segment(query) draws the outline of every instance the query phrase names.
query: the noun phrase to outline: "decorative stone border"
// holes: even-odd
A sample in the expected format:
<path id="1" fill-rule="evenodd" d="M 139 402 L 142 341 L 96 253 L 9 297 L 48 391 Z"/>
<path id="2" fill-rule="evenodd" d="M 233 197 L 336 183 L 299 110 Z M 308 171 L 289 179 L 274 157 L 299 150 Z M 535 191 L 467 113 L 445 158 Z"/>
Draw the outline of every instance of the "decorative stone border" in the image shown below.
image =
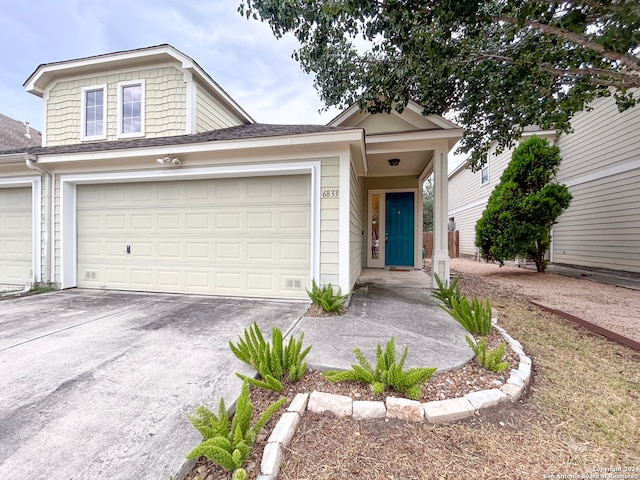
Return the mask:
<path id="1" fill-rule="evenodd" d="M 510 377 L 501 388 L 473 392 L 458 398 L 423 403 L 403 398 L 387 397 L 386 402 L 378 401 L 358 401 L 346 396 L 319 392 L 315 391 L 310 394 L 297 394 L 285 413 L 280 418 L 269 438 L 262 457 L 260 474 L 256 480 L 276 480 L 282 459 L 284 449 L 290 444 L 301 418 L 306 410 L 318 413 L 330 412 L 339 417 L 351 417 L 356 420 L 377 419 L 383 418 L 410 421 L 428 421 L 432 423 L 439 423 L 457 420 L 473 415 L 475 411 L 495 406 L 506 401 L 515 402 L 520 398 L 531 379 L 531 360 L 524 352 L 522 345 L 494 322 L 494 326 L 520 360 L 518 368 L 510 370 Z"/>

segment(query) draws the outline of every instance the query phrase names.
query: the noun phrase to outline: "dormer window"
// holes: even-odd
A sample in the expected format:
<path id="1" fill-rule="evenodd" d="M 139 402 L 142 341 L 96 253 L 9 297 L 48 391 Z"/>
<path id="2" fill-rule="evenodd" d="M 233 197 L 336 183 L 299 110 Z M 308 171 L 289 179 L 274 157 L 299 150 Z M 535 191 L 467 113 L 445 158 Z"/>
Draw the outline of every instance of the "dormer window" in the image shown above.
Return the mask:
<path id="1" fill-rule="evenodd" d="M 106 86 L 103 85 L 99 86 L 83 87 L 82 92 L 81 121 L 81 140 L 100 140 L 106 138 L 106 108 L 105 104 L 106 94 L 105 95 Z"/>
<path id="2" fill-rule="evenodd" d="M 118 116 L 117 120 L 118 124 L 118 137 L 138 137 L 144 135 L 144 117 L 145 87 L 144 80 L 140 80 L 129 82 L 122 82 L 118 83 Z"/>

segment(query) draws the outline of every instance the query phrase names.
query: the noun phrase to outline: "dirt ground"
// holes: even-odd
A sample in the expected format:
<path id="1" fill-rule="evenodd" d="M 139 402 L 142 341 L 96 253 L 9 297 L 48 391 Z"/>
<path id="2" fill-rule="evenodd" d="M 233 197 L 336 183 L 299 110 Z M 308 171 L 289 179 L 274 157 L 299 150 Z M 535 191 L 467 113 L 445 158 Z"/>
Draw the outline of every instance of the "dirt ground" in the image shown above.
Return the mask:
<path id="1" fill-rule="evenodd" d="M 514 298 L 530 300 L 542 305 L 568 313 L 640 342 L 640 291 L 598 283 L 590 280 L 569 277 L 551 273 L 538 273 L 528 269 L 506 265 L 502 266 L 460 258 L 451 260 L 451 268 L 454 273 L 470 275 L 482 278 L 487 284 L 495 286 L 499 289 L 510 291 Z M 486 292 L 486 296 L 491 296 L 491 292 Z"/>

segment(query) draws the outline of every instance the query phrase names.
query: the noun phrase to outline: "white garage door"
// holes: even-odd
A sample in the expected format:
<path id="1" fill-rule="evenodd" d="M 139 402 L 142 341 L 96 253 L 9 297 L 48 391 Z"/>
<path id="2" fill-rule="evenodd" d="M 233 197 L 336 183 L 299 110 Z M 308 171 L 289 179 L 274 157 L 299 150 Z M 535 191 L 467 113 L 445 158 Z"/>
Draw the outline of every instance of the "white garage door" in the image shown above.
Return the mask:
<path id="1" fill-rule="evenodd" d="M 310 282 L 311 242 L 310 175 L 294 175 L 290 176 L 94 185 L 79 185 L 77 194 L 78 262 L 78 287 L 165 292 L 291 298 L 306 298 L 305 286 Z"/>
<path id="2" fill-rule="evenodd" d="M 31 187 L 24 188 L 0 188 L 0 291 L 3 285 L 24 285 L 32 280 L 32 204 Z"/>

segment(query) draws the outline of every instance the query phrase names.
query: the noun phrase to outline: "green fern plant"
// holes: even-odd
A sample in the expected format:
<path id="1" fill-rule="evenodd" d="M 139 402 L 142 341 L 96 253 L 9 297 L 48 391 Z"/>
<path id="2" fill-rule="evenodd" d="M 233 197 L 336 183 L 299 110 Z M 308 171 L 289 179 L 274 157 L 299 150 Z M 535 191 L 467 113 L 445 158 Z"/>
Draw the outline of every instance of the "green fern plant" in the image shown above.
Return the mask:
<path id="1" fill-rule="evenodd" d="M 452 309 L 452 299 L 455 299 L 459 302 L 461 298 L 461 294 L 458 285 L 460 277 L 456 277 L 450 285 L 449 282 L 441 280 L 437 273 L 434 274 L 438 287 L 438 291 L 432 292 L 432 296 L 441 301 L 448 309 Z"/>
<path id="2" fill-rule="evenodd" d="M 411 399 L 416 400 L 420 399 L 420 388 L 422 384 L 428 381 L 436 370 L 436 368 L 414 368 L 402 370 L 408 353 L 408 347 L 405 348 L 399 362 L 396 361 L 396 354 L 394 336 L 387 343 L 383 352 L 380 343 L 377 347 L 376 353 L 377 361 L 374 369 L 358 347 L 354 349 L 354 354 L 360 365 L 352 365 L 352 369 L 344 371 L 336 370 L 324 371 L 324 375 L 330 382 L 352 381 L 368 383 L 375 394 L 382 394 L 385 389 L 392 389 L 405 395 Z"/>
<path id="3" fill-rule="evenodd" d="M 506 343 L 502 341 L 499 346 L 493 349 L 487 350 L 485 339 L 481 338 L 476 345 L 469 336 L 465 336 L 467 342 L 476 355 L 476 360 L 479 365 L 492 371 L 498 373 L 506 369 L 509 365 L 507 361 L 502 361 L 506 348 Z"/>
<path id="4" fill-rule="evenodd" d="M 246 473 L 242 467 L 247 459 L 257 436 L 260 431 L 287 399 L 283 397 L 269 406 L 259 417 L 254 425 L 250 424 L 254 406 L 250 403 L 248 382 L 244 381 L 236 405 L 235 413 L 231 421 L 225 407 L 224 399 L 220 400 L 217 415 L 203 406 L 197 408 L 194 415 L 187 415 L 190 421 L 203 437 L 203 441 L 187 455 L 187 459 L 193 459 L 204 456 L 227 471 L 233 472 L 233 480 L 242 480 L 246 479 Z"/>
<path id="5" fill-rule="evenodd" d="M 287 345 L 283 344 L 283 333 L 276 327 L 272 328 L 271 344 L 266 341 L 256 322 L 252 326 L 244 331 L 244 338 L 240 337 L 237 346 L 229 342 L 231 351 L 236 357 L 256 370 L 262 379 L 260 380 L 236 373 L 238 377 L 257 387 L 281 392 L 283 388 L 282 381 L 286 379 L 290 381 L 298 381 L 304 374 L 306 370 L 306 363 L 304 359 L 310 351 L 311 345 L 302 350 L 303 334 L 297 339 L 291 337 Z"/>
<path id="6" fill-rule="evenodd" d="M 452 297 L 451 302 L 452 307 L 450 309 L 441 304 L 438 306 L 448 313 L 466 329 L 470 333 L 484 336 L 491 332 L 492 325 L 491 321 L 492 313 L 489 298 L 483 302 L 474 297 L 470 304 L 466 296 L 459 299 Z"/>
<path id="7" fill-rule="evenodd" d="M 333 285 L 329 284 L 319 288 L 314 279 L 312 281 L 312 288 L 310 292 L 308 289 L 306 291 L 312 303 L 323 309 L 326 313 L 336 313 L 340 315 L 342 314 L 342 309 L 351 293 L 343 295 L 339 287 L 338 290 L 334 295 Z"/>

